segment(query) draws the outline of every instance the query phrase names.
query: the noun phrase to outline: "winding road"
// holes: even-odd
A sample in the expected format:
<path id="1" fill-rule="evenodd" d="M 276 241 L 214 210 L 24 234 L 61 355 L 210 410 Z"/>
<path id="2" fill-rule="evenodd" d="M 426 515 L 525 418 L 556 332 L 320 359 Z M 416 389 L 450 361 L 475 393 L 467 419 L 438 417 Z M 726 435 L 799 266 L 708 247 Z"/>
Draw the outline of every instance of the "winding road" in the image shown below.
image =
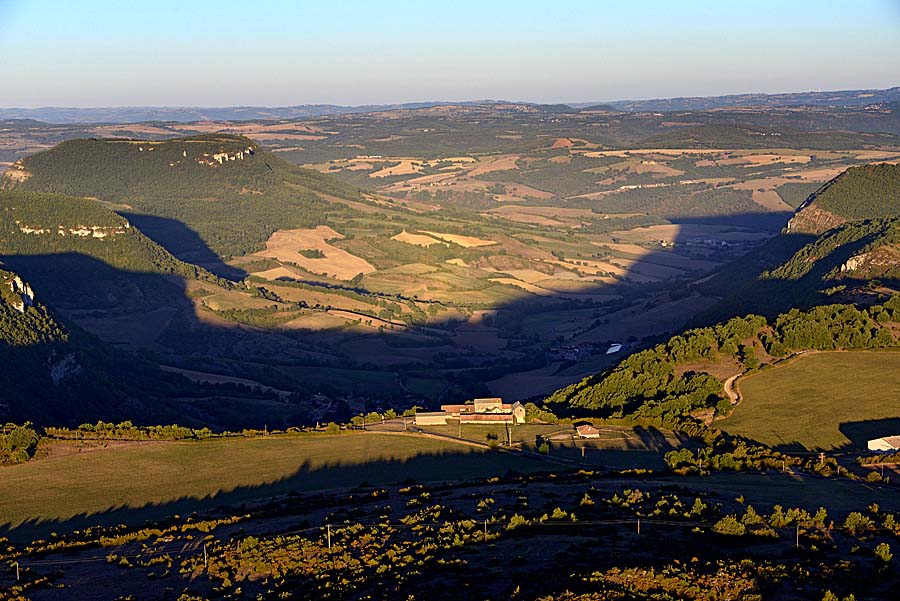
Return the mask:
<path id="1" fill-rule="evenodd" d="M 743 375 L 743 371 L 725 380 L 724 385 L 724 391 L 729 398 L 732 405 L 738 405 L 741 400 L 740 394 L 736 390 L 734 387 L 734 383 L 739 376 Z"/>

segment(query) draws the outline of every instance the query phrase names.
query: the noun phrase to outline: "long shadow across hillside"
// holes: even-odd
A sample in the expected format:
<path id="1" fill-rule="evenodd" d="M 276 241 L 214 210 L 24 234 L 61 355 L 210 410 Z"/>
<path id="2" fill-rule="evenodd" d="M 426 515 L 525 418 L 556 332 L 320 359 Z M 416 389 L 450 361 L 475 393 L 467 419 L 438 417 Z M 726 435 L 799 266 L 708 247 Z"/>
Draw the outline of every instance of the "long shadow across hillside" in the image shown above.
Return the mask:
<path id="1" fill-rule="evenodd" d="M 133 213 L 120 213 L 149 238 L 166 249 L 179 259 L 202 267 L 215 274 L 233 281 L 239 281 L 247 276 L 247 272 L 223 262 L 219 256 L 210 249 L 197 232 L 178 220 L 145 214 Z"/>
<path id="2" fill-rule="evenodd" d="M 73 253 L 45 255 L 6 255 L 0 259 L 34 285 L 38 299 L 111 344 L 133 343 L 151 353 L 150 360 L 162 363 L 180 356 L 183 366 L 258 381 L 278 389 L 298 392 L 298 401 L 315 392 L 337 395 L 349 393 L 373 399 L 369 379 L 402 372 L 407 376 L 426 375 L 440 369 L 467 395 L 490 393 L 483 383 L 504 375 L 548 366 L 544 344 L 531 338 L 526 319 L 549 319 L 562 310 L 573 310 L 584 319 L 572 340 L 595 344 L 596 360 L 582 368 L 578 361 L 561 364 L 553 375 L 552 387 L 579 380 L 585 369 L 596 371 L 621 359 L 627 352 L 604 356 L 606 342 L 626 343 L 626 352 L 665 338 L 715 302 L 702 296 L 724 297 L 737 278 L 754 279 L 760 271 L 791 255 L 807 239 L 793 238 L 771 242 L 723 270 L 724 275 L 699 285 L 704 275 L 695 271 L 663 283 L 633 283 L 626 277 L 613 284 L 596 285 L 580 293 L 525 297 L 496 307 L 497 319 L 510 341 L 509 348 L 493 354 L 458 345 L 455 355 L 436 364 L 417 361 L 389 368 L 371 364 L 352 363 L 311 343 L 303 332 L 240 326 L 221 320 L 198 316 L 181 280 L 166 275 L 119 270 L 93 258 Z M 170 385 L 171 395 L 190 422 L 222 426 L 243 420 L 275 427 L 293 425 L 303 418 L 302 405 L 268 402 L 242 404 L 236 401 L 187 403 Z M 733 249 L 696 239 L 696 232 L 676 236 L 676 251 L 660 248 L 633 260 L 628 273 L 641 274 L 645 268 L 658 271 L 680 248 Z M 759 218 L 758 230 L 772 230 L 788 216 L 740 215 L 682 220 L 725 228 L 751 225 Z M 404 390 L 399 381 L 394 392 L 377 393 L 381 401 L 367 408 L 427 404 L 421 397 Z M 174 248 L 201 258 L 215 256 L 187 226 L 179 226 L 181 244 Z M 85 420 L 120 418 L 128 406 L 119 406 L 107 415 L 72 405 L 70 423 Z M 333 369 L 359 368 L 363 377 L 350 387 L 336 383 Z M 41 418 L 40 408 L 24 403 L 16 414 L 21 419 Z M 523 399 L 552 392 L 549 384 L 516 394 Z M 622 321 L 643 325 L 640 332 L 629 337 L 618 325 Z M 170 220 L 149 219 L 150 227 L 172 227 Z M 349 419 L 350 409 L 341 405 L 333 419 Z M 682 313 L 667 317 L 670 300 Z M 139 412 L 142 419 L 153 420 L 152 412 Z M 602 302 L 589 299 L 593 295 L 610 299 Z M 391 340 L 391 332 L 373 334 Z M 721 318 L 745 312 L 743 307 Z"/>

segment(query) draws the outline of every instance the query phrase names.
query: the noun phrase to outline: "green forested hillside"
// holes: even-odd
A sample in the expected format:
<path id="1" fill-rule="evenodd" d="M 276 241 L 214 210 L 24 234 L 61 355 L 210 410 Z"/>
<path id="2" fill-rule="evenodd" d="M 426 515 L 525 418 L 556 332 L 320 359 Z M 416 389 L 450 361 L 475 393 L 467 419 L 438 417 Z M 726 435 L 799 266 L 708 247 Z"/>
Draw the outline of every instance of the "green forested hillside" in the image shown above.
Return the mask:
<path id="1" fill-rule="evenodd" d="M 184 236 L 195 232 L 207 246 L 220 256 L 227 257 L 257 250 L 276 229 L 310 227 L 323 223 L 329 214 L 354 212 L 346 206 L 323 199 L 322 194 L 349 200 L 362 200 L 359 190 L 323 174 L 290 165 L 276 156 L 260 149 L 255 143 L 243 137 L 217 134 L 161 142 L 87 139 L 67 141 L 49 150 L 22 160 L 25 176 L 21 181 L 3 180 L 7 188 L 97 198 L 117 204 L 122 211 L 147 214 L 172 220 L 187 228 L 187 232 L 173 228 L 162 233 L 164 246 L 184 244 Z"/>
<path id="2" fill-rule="evenodd" d="M 142 272 L 170 273 L 188 277 L 197 277 L 204 273 L 201 269 L 177 259 L 163 248 L 145 236 L 124 218 L 93 200 L 49 194 L 12 191 L 0 192 L 0 253 L 15 255 L 36 255 L 78 253 L 90 256 L 116 268 Z"/>
<path id="3" fill-rule="evenodd" d="M 225 282 L 202 269 L 179 260 L 116 213 L 93 200 L 40 193 L 6 191 L 0 193 L 0 254 L 6 263 L 31 282 L 55 308 L 81 310 L 106 306 L 118 308 L 161 305 L 183 302 L 181 287 L 162 276 Z"/>
<path id="4" fill-rule="evenodd" d="M 900 216 L 900 165 L 884 164 L 872 164 L 848 169 L 817 195 L 815 201 L 821 209 L 838 215 L 848 220 L 855 220 L 892 217 Z"/>
<path id="5" fill-rule="evenodd" d="M 900 321 L 900 296 L 894 296 L 882 304 L 863 310 L 847 305 L 820 306 L 805 312 L 794 309 L 769 322 L 758 314 L 734 318 L 718 326 L 691 330 L 651 349 L 632 354 L 613 368 L 555 392 L 547 401 L 601 417 L 657 418 L 671 421 L 701 409 L 713 408 L 726 413 L 731 409 L 723 388 L 721 374 L 757 369 L 763 364 L 800 350 L 860 349 L 894 347 L 899 344 L 891 329 L 883 324 Z"/>
<path id="6" fill-rule="evenodd" d="M 896 249 L 900 241 L 900 219 L 873 219 L 847 223 L 830 230 L 803 247 L 784 263 L 762 275 L 766 279 L 799 280 L 813 274 L 819 277 L 817 284 L 825 284 L 844 277 L 854 277 L 862 279 L 870 279 L 874 277 L 896 279 L 900 274 L 900 252 Z M 884 257 L 884 261 L 866 262 L 865 258 L 877 252 Z"/>

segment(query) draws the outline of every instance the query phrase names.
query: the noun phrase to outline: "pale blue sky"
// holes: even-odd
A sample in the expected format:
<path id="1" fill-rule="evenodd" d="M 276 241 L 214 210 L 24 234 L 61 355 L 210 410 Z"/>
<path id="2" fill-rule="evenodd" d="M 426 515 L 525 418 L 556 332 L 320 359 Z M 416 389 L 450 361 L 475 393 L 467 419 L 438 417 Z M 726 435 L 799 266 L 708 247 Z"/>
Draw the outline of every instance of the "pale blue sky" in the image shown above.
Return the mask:
<path id="1" fill-rule="evenodd" d="M 606 1 L 498 0 L 407 1 L 147 0 L 142 2 L 91 0 L 0 0 L 0 107 L 165 105 L 179 106 L 283 105 L 313 103 L 360 104 L 433 100 L 503 99 L 545 102 L 564 102 L 740 93 L 900 86 L 900 0 L 806 1 Z"/>

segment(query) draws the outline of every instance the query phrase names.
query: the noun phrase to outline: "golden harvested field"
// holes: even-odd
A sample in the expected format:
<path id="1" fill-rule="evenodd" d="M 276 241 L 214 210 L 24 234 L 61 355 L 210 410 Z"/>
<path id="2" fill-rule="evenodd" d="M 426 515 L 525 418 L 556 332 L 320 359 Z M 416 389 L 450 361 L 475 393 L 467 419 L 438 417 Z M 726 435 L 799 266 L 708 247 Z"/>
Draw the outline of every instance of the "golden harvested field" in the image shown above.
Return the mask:
<path id="1" fill-rule="evenodd" d="M 782 211 L 789 212 L 794 210 L 785 202 L 784 202 L 775 190 L 766 190 L 762 191 L 758 190 L 754 190 L 752 194 L 752 200 L 756 203 L 765 208 L 774 211 Z"/>
<path id="2" fill-rule="evenodd" d="M 180 374 L 193 381 L 217 384 L 224 383 L 229 383 L 242 384 L 250 387 L 268 391 L 274 391 L 281 397 L 286 397 L 290 396 L 291 392 L 277 389 L 254 380 L 224 375 L 186 369 L 163 365 L 159 365 L 161 370 L 167 372 Z"/>
<path id="3" fill-rule="evenodd" d="M 299 276 L 298 272 L 287 267 L 277 267 L 258 272 L 253 272 L 253 275 L 271 280 L 276 280 L 283 277 L 292 278 L 296 278 Z"/>
<path id="4" fill-rule="evenodd" d="M 423 233 L 448 242 L 454 243 L 465 248 L 485 246 L 496 244 L 497 241 L 481 239 L 476 237 L 444 233 L 433 232 L 429 231 L 424 231 Z"/>
<path id="5" fill-rule="evenodd" d="M 650 173 L 662 176 L 676 176 L 683 175 L 685 172 L 654 161 L 643 161 L 630 166 L 630 171 L 637 174 Z"/>
<path id="6" fill-rule="evenodd" d="M 391 239 L 402 242 L 419 246 L 427 247 L 436 244 L 445 244 L 447 243 L 427 235 L 411 233 L 404 230 L 403 232 L 392 237 Z"/>
<path id="7" fill-rule="evenodd" d="M 328 226 L 319 226 L 314 229 L 280 230 L 273 233 L 266 244 L 266 249 L 255 254 L 295 264 L 313 273 L 324 273 L 343 280 L 351 279 L 360 273 L 371 273 L 376 269 L 365 260 L 327 243 L 326 240 L 343 238 L 343 236 Z M 319 250 L 326 256 L 322 258 L 308 258 L 300 254 L 299 250 Z"/>
<path id="8" fill-rule="evenodd" d="M 809 155 L 770 154 L 747 154 L 747 155 L 717 160 L 715 162 L 720 165 L 737 165 L 762 166 L 781 163 L 790 164 L 794 163 L 803 164 L 807 163 L 812 159 Z"/>
<path id="9" fill-rule="evenodd" d="M 529 283 L 513 278 L 493 278 L 488 281 L 504 284 L 517 287 L 536 295 L 541 296 L 552 296 L 554 293 Z"/>
<path id="10" fill-rule="evenodd" d="M 233 291 L 225 291 L 206 296 L 200 299 L 203 304 L 216 311 L 220 311 L 232 309 L 259 309 L 268 307 L 278 303 L 260 297 L 256 297 L 249 295 L 242 291 L 235 290 Z"/>
<path id="11" fill-rule="evenodd" d="M 390 162 L 399 162 L 399 164 L 390 167 L 386 167 L 378 171 L 369 174 L 369 178 L 377 178 L 400 175 L 407 175 L 419 173 L 423 170 L 422 162 L 418 160 L 406 159 L 397 159 Z"/>
<path id="12" fill-rule="evenodd" d="M 287 329 L 294 329 L 318 331 L 340 328 L 346 325 L 348 319 L 329 313 L 319 311 L 303 314 L 282 326 Z"/>
<path id="13" fill-rule="evenodd" d="M 489 210 L 485 215 L 498 216 L 514 222 L 553 226 L 566 225 L 578 227 L 586 220 L 596 219 L 598 215 L 589 209 L 553 207 L 528 206 L 509 204 Z"/>

